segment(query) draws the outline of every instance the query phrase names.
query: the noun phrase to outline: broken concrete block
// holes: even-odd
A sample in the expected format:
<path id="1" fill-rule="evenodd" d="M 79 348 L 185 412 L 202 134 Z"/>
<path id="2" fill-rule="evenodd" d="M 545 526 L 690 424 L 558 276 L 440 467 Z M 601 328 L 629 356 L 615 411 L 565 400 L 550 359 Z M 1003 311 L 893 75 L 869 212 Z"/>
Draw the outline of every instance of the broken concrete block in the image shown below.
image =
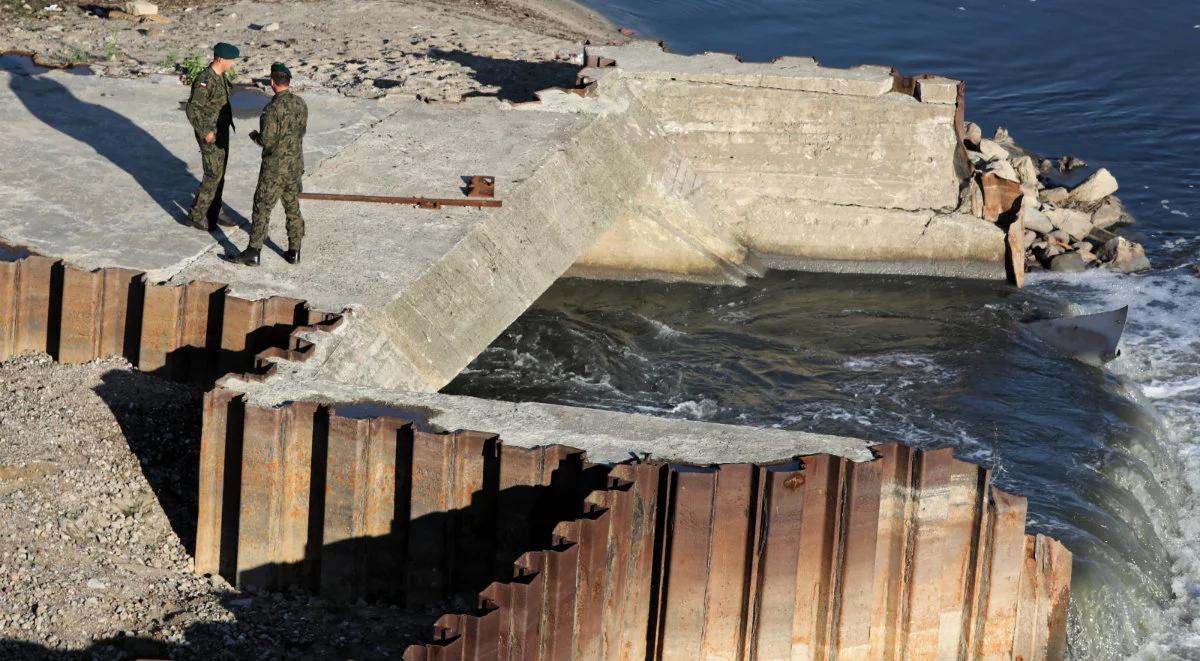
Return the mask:
<path id="1" fill-rule="evenodd" d="M 1102 229 L 1108 228 L 1114 225 L 1121 224 L 1125 216 L 1125 211 L 1121 202 L 1114 197 L 1110 197 L 1092 214 L 1092 223 L 1094 227 Z"/>
<path id="2" fill-rule="evenodd" d="M 1024 212 L 1024 217 L 1025 227 L 1040 234 L 1050 234 L 1055 228 L 1049 217 L 1045 213 L 1033 206 L 1026 205 Z"/>
<path id="3" fill-rule="evenodd" d="M 1066 202 L 1070 194 L 1066 188 L 1058 187 L 1056 188 L 1043 190 L 1040 194 L 1040 198 L 1045 202 L 1056 205 L 1060 205 Z"/>
<path id="4" fill-rule="evenodd" d="M 1003 147 L 995 141 L 983 138 L 980 142 L 980 150 L 986 159 L 990 160 L 997 159 L 1001 159 L 1007 161 L 1011 154 Z"/>
<path id="5" fill-rule="evenodd" d="M 983 138 L 982 133 L 982 129 L 976 124 L 972 122 L 966 122 L 964 126 L 964 141 L 971 146 L 978 146 Z"/>
<path id="6" fill-rule="evenodd" d="M 916 95 L 919 100 L 924 103 L 947 104 L 952 105 L 957 104 L 958 96 L 958 82 L 947 78 L 936 77 L 918 80 L 916 86 Z"/>
<path id="7" fill-rule="evenodd" d="M 1093 204 L 1114 193 L 1118 190 L 1118 182 L 1107 169 L 1101 168 L 1071 192 L 1069 198 L 1070 202 L 1078 204 Z"/>
<path id="8" fill-rule="evenodd" d="M 139 17 L 144 16 L 154 15 L 158 14 L 158 6 L 152 3 L 138 0 L 140 1 L 125 2 L 125 12 L 133 16 Z"/>
<path id="9" fill-rule="evenodd" d="M 1051 259 L 1050 270 L 1056 272 L 1065 272 L 1069 273 L 1082 272 L 1087 269 L 1087 262 L 1078 251 L 1061 254 Z"/>
<path id="10" fill-rule="evenodd" d="M 1072 209 L 1064 209 L 1055 208 L 1045 211 L 1054 227 L 1067 233 L 1074 240 L 1084 239 L 1092 230 L 1091 215 L 1085 212 Z"/>
<path id="11" fill-rule="evenodd" d="M 1032 186 L 1036 189 L 1038 182 L 1038 170 L 1031 156 L 1026 155 L 1016 158 L 1010 160 L 1022 184 Z"/>
<path id="12" fill-rule="evenodd" d="M 985 171 L 993 173 L 1002 178 L 1017 183 L 1021 183 L 1018 175 L 1008 160 L 997 159 L 999 160 L 991 160 L 986 166 Z"/>

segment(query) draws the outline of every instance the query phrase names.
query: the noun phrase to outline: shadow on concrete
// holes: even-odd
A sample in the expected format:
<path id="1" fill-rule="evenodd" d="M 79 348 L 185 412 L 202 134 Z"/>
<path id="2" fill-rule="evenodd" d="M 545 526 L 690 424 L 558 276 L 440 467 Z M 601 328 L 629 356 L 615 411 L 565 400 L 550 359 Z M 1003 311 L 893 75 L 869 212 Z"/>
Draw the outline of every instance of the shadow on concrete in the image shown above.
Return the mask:
<path id="1" fill-rule="evenodd" d="M 428 52 L 430 57 L 459 64 L 474 71 L 473 78 L 482 85 L 500 88 L 494 93 L 473 93 L 465 96 L 488 96 L 511 102 L 536 101 L 536 92 L 551 87 L 574 87 L 580 67 L 572 63 L 555 61 L 533 62 L 487 57 L 464 52 L 433 49 Z"/>
<path id="2" fill-rule="evenodd" d="M 129 174 L 166 214 L 178 224 L 186 225 L 192 194 L 199 186 L 199 181 L 189 172 L 187 163 L 176 156 L 151 134 L 128 118 L 104 106 L 86 102 L 76 97 L 63 85 L 50 78 L 41 70 L 24 65 L 19 58 L 0 58 L 0 69 L 11 74 L 9 88 L 33 116 L 63 134 L 90 147 L 99 155 Z M 222 230 L 218 228 L 209 233 L 229 254 L 238 251 Z M 226 206 L 226 212 L 248 232 L 249 224 L 244 217 L 234 213 Z M 108 191 L 108 194 L 120 195 L 120 191 Z"/>

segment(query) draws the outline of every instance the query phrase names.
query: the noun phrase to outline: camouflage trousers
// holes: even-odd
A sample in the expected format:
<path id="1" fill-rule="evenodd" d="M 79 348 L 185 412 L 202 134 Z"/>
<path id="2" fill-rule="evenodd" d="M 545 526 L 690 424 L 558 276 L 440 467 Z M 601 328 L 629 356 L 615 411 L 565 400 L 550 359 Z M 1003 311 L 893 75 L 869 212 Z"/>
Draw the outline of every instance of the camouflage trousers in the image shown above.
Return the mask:
<path id="1" fill-rule="evenodd" d="M 195 224 L 206 218 L 212 226 L 216 224 L 223 204 L 223 192 L 228 155 L 228 137 L 218 135 L 217 139 L 212 145 L 199 141 L 203 167 L 203 179 L 196 194 L 193 206 L 189 214 L 189 221 Z"/>
<path id="2" fill-rule="evenodd" d="M 265 162 L 261 170 L 254 198 L 252 217 L 252 226 L 249 243 L 250 248 L 261 249 L 267 236 L 272 212 L 277 203 L 282 202 L 286 217 L 286 229 L 290 249 L 299 249 L 305 232 L 305 224 L 301 215 L 298 196 L 302 191 L 302 169 L 272 167 Z"/>

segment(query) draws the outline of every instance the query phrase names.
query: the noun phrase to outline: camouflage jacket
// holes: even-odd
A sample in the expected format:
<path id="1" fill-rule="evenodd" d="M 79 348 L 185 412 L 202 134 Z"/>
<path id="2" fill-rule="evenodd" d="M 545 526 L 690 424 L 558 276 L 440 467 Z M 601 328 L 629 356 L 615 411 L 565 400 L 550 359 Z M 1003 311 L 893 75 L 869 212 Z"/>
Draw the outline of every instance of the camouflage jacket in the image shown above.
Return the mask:
<path id="1" fill-rule="evenodd" d="M 192 85 L 190 97 L 186 107 L 186 113 L 198 139 L 202 140 L 210 132 L 223 133 L 233 126 L 232 109 L 230 103 L 231 85 L 223 75 L 218 74 L 210 67 L 206 67 L 196 78 Z"/>
<path id="2" fill-rule="evenodd" d="M 303 138 L 306 132 L 308 113 L 306 104 L 301 97 L 289 91 L 285 91 L 275 95 L 260 116 L 260 131 L 256 137 L 256 142 L 263 148 L 262 155 L 264 166 L 287 166 L 296 170 L 303 171 Z"/>

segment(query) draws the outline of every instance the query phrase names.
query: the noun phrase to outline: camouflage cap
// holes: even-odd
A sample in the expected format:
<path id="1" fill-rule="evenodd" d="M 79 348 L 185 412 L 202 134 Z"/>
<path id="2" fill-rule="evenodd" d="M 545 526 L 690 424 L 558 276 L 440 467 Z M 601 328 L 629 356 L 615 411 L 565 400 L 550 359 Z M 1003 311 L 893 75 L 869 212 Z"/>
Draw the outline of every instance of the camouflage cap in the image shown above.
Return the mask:
<path id="1" fill-rule="evenodd" d="M 223 42 L 216 44 L 213 51 L 214 57 L 223 59 L 232 60 L 239 58 L 240 54 L 238 48 L 228 43 Z"/>
<path id="2" fill-rule="evenodd" d="M 282 63 L 276 62 L 271 65 L 271 74 L 275 74 L 278 73 L 283 74 L 290 78 L 292 75 L 290 71 L 286 65 Z"/>

